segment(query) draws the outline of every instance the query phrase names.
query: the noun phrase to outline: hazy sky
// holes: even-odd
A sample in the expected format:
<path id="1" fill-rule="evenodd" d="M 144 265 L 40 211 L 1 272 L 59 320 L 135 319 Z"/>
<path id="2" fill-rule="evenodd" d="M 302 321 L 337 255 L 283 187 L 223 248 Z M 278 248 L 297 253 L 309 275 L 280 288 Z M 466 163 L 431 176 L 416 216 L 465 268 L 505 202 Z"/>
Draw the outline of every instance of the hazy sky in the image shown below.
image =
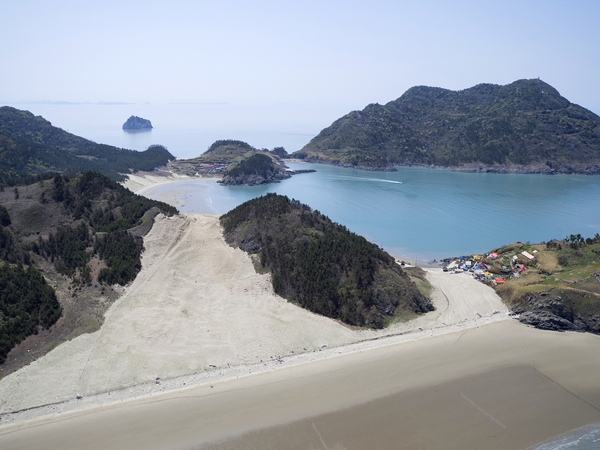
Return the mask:
<path id="1" fill-rule="evenodd" d="M 374 102 L 384 103 L 397 98 L 411 86 L 422 84 L 460 90 L 482 82 L 504 84 L 520 79 L 541 77 L 571 101 L 600 114 L 600 1 L 425 1 L 376 0 L 362 1 L 255 1 L 162 1 L 0 0 L 0 99 L 2 103 L 37 101 L 166 103 L 171 102 L 220 102 L 249 105 L 296 104 L 308 113 L 325 106 L 347 112 Z"/>

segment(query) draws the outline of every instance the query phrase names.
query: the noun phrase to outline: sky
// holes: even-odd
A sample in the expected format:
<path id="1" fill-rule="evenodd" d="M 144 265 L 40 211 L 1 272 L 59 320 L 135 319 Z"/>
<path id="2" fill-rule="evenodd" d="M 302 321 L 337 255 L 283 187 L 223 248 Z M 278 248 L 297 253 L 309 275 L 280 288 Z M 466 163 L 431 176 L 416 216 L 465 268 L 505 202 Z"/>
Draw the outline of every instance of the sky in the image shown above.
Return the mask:
<path id="1" fill-rule="evenodd" d="M 481 83 L 507 84 L 518 79 L 539 77 L 556 88 L 567 99 L 600 114 L 600 0 L 556 1 L 493 1 L 312 0 L 294 1 L 180 0 L 160 1 L 0 0 L 0 104 L 24 102 L 63 102 L 204 103 L 250 105 L 295 107 L 308 117 L 323 109 L 338 116 L 371 103 L 386 103 L 401 96 L 409 88 L 418 84 L 459 90 Z"/>

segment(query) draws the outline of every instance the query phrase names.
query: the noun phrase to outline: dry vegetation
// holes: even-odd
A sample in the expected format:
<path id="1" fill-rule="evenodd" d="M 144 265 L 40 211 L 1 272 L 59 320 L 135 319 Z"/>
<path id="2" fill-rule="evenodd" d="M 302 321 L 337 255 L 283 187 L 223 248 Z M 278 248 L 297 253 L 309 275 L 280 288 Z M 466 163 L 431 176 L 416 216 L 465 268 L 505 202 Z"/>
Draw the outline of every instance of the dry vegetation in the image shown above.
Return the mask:
<path id="1" fill-rule="evenodd" d="M 26 328 L 13 321 L 35 316 L 28 306 L 20 306 L 23 302 L 18 295 L 10 293 L 11 299 L 0 298 L 0 320 L 0 335 L 8 344 L 1 356 L 7 360 L 0 366 L 0 379 L 48 352 L 61 343 L 82 334 L 97 331 L 103 322 L 106 310 L 118 297 L 121 290 L 117 283 L 123 285 L 135 278 L 142 244 L 141 237 L 149 231 L 155 215 L 163 209 L 172 213 L 177 211 L 170 206 L 139 197 L 100 174 L 87 173 L 68 179 L 57 175 L 52 179 L 42 179 L 31 185 L 0 189 L 0 265 L 14 266 L 21 264 L 39 271 L 50 288 L 55 292 L 61 310 L 52 323 L 36 327 L 28 338 L 28 333 L 16 336 L 15 330 Z M 82 227 L 86 230 L 83 242 L 73 231 Z"/>
<path id="2" fill-rule="evenodd" d="M 597 233 L 594 238 L 583 239 L 579 234 L 560 241 L 556 240 L 537 245 L 514 244 L 497 250 L 500 258 L 493 263 L 494 268 L 501 265 L 515 254 L 525 251 L 535 254 L 535 260 L 526 263 L 527 268 L 519 278 L 507 277 L 506 282 L 494 287 L 498 293 L 514 312 L 521 314 L 531 312 L 557 316 L 575 324 L 578 328 L 597 333 L 600 333 L 600 237 Z"/>

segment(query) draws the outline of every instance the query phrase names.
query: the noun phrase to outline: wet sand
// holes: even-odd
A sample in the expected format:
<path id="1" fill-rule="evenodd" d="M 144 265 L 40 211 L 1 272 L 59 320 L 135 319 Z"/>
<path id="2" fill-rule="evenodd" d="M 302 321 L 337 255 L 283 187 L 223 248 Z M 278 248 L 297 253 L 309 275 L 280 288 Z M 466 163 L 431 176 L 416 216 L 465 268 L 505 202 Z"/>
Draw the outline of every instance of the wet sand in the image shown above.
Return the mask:
<path id="1" fill-rule="evenodd" d="M 0 449 L 25 448 L 202 448 L 211 449 L 270 448 L 361 449 L 368 448 L 523 449 L 574 428 L 600 421 L 600 359 L 598 355 L 600 337 L 590 334 L 545 332 L 527 327 L 515 321 L 503 321 L 468 330 L 349 354 L 200 387 L 167 393 L 113 405 L 0 428 Z"/>

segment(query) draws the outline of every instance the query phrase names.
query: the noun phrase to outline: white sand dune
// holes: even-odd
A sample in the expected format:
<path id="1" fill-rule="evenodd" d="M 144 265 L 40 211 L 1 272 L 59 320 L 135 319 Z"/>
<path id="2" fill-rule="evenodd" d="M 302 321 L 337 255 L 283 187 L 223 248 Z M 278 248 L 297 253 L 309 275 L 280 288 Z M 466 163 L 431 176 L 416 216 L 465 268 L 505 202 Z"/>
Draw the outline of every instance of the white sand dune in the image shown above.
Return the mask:
<path id="1" fill-rule="evenodd" d="M 347 345 L 367 340 L 362 346 L 377 346 L 452 331 L 506 318 L 506 309 L 492 290 L 465 275 L 451 275 L 430 269 L 429 278 L 438 289 L 433 297 L 437 310 L 413 321 L 383 330 L 355 330 L 329 319 L 309 312 L 288 302 L 273 293 L 269 276 L 257 274 L 248 255 L 224 243 L 217 215 L 181 215 L 172 217 L 158 216 L 154 227 L 146 237 L 141 272 L 124 294 L 109 310 L 101 330 L 69 341 L 35 362 L 0 381 L 0 414 L 69 401 L 78 397 L 112 393 L 113 399 L 141 395 L 174 387 L 264 370 L 281 365 L 281 358 L 298 363 L 353 350 Z M 389 339 L 373 339 L 391 335 Z M 160 386 L 154 382 L 160 377 Z"/>

